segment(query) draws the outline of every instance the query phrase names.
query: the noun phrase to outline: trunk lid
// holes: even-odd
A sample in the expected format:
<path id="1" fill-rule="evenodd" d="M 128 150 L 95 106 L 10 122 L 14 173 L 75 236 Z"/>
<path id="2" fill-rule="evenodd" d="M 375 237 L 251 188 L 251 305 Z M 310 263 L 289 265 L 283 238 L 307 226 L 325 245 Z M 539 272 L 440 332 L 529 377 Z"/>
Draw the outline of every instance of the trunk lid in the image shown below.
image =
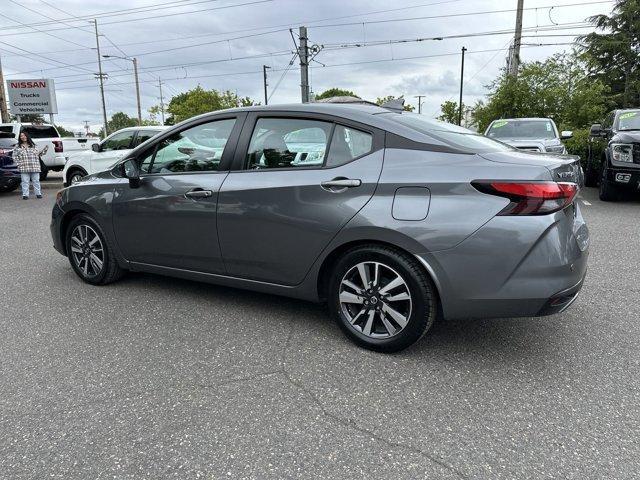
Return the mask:
<path id="1" fill-rule="evenodd" d="M 581 166 L 579 157 L 571 155 L 561 155 L 546 153 L 532 153 L 521 151 L 509 151 L 507 152 L 500 152 L 484 153 L 480 154 L 481 157 L 493 162 L 526 165 L 541 166 L 549 170 L 554 181 L 561 182 L 572 182 L 584 187 L 584 174 Z"/>

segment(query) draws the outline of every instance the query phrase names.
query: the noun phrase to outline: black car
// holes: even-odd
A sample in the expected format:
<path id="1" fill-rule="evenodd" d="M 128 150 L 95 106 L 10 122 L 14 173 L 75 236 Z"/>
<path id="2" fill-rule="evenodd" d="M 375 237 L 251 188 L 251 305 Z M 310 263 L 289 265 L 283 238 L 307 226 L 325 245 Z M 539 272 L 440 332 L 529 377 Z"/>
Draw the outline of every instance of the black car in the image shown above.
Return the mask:
<path id="1" fill-rule="evenodd" d="M 623 109 L 610 112 L 602 123 L 592 125 L 590 132 L 591 140 L 586 172 L 586 186 L 599 186 L 599 196 L 602 201 L 613 201 L 618 200 L 624 191 L 636 192 L 640 190 L 640 109 Z"/>
<path id="2" fill-rule="evenodd" d="M 16 138 L 5 136 L 0 136 L 0 193 L 10 192 L 16 189 L 21 184 L 21 178 L 16 165 L 13 161 L 12 152 L 17 142 Z"/>

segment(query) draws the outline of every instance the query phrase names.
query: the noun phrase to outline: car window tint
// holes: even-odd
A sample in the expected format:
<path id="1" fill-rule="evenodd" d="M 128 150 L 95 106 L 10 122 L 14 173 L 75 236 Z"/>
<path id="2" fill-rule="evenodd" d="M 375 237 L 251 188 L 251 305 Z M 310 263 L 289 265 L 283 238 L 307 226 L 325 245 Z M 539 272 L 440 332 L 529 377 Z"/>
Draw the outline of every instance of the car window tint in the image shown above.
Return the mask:
<path id="1" fill-rule="evenodd" d="M 101 147 L 101 151 L 107 151 L 127 149 L 131 148 L 131 142 L 135 131 L 127 131 L 123 132 L 117 133 L 108 138 L 102 143 Z"/>
<path id="2" fill-rule="evenodd" d="M 350 128 L 341 125 L 337 125 L 333 134 L 332 140 L 327 160 L 326 165 L 330 167 L 344 164 L 371 151 L 373 138 L 371 134 Z"/>
<path id="3" fill-rule="evenodd" d="M 275 118 L 260 118 L 257 122 L 252 135 L 247 155 L 247 169 L 254 169 L 304 167 L 317 167 L 323 165 L 332 124 L 328 122 L 293 118 L 289 119 Z"/>
<path id="4" fill-rule="evenodd" d="M 141 130 L 140 132 L 139 130 L 137 137 L 136 136 L 135 146 L 137 146 L 154 136 L 160 132 L 156 130 Z"/>
<path id="5" fill-rule="evenodd" d="M 157 147 L 155 156 L 146 171 L 150 173 L 171 173 L 205 171 L 218 171 L 223 152 L 235 123 L 235 119 L 226 119 L 206 123 L 174 134 L 160 142 Z M 141 167 L 145 169 L 145 158 Z"/>
<path id="6" fill-rule="evenodd" d="M 33 125 L 31 126 L 26 126 L 22 128 L 22 132 L 26 133 L 33 139 L 49 138 L 53 138 L 60 137 L 55 127 L 46 125 Z"/>

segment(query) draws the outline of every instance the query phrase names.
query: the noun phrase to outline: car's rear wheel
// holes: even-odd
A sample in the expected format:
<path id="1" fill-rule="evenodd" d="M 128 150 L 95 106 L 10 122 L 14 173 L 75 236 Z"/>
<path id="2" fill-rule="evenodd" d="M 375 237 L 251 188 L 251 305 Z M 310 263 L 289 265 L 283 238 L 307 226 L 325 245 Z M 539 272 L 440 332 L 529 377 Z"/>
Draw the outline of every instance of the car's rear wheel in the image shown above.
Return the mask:
<path id="1" fill-rule="evenodd" d="M 117 263 L 113 249 L 97 222 L 90 216 L 86 214 L 80 214 L 72 219 L 67 229 L 66 236 L 66 251 L 72 267 L 78 276 L 86 282 L 96 285 L 102 285 L 110 283 L 120 278 L 124 272 Z"/>
<path id="2" fill-rule="evenodd" d="M 67 174 L 67 186 L 77 183 L 82 180 L 82 178 L 86 176 L 88 174 L 83 170 L 74 168 L 74 169 L 69 170 Z"/>
<path id="3" fill-rule="evenodd" d="M 347 252 L 338 260 L 331 277 L 329 288 L 329 309 L 346 335 L 362 347 L 382 352 L 396 352 L 409 346 L 421 338 L 433 324 L 437 310 L 437 294 L 430 279 L 420 266 L 411 256 L 389 247 L 370 245 L 356 248 Z"/>
<path id="4" fill-rule="evenodd" d="M 600 200 L 605 201 L 618 201 L 620 198 L 620 193 L 619 189 L 607 180 L 606 169 L 604 165 L 601 171 L 601 175 L 599 189 L 599 196 Z"/>

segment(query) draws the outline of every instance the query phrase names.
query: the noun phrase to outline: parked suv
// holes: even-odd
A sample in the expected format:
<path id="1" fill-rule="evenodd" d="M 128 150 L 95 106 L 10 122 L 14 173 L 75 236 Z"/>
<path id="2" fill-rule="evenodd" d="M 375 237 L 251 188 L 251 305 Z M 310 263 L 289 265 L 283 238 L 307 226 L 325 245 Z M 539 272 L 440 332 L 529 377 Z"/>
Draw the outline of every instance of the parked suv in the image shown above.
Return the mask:
<path id="1" fill-rule="evenodd" d="M 468 130 L 408 112 L 392 111 L 373 105 L 315 104 L 239 108 L 210 113 L 184 121 L 134 149 L 108 171 L 92 175 L 59 192 L 52 214 L 51 231 L 55 248 L 68 258 L 74 271 L 86 282 L 100 286 L 117 280 L 127 270 L 157 273 L 317 301 L 327 301 L 332 315 L 346 334 L 359 345 L 381 351 L 397 351 L 415 342 L 427 331 L 439 313 L 445 318 L 536 316 L 564 311 L 576 298 L 586 272 L 589 234 L 576 201 L 580 170 L 577 158 L 522 152 Z M 128 308 L 146 308 L 143 301 Z"/>
<path id="2" fill-rule="evenodd" d="M 40 161 L 41 170 L 40 179 L 45 180 L 49 171 L 60 171 L 64 168 L 66 160 L 62 141 L 58 132 L 54 125 L 33 123 L 22 123 L 14 122 L 0 124 L 0 133 L 8 134 L 17 140 L 20 133 L 24 132 L 31 137 L 40 151 L 46 146 L 49 147 L 46 153 L 41 156 Z"/>
<path id="3" fill-rule="evenodd" d="M 602 123 L 592 125 L 590 132 L 591 140 L 586 171 L 587 186 L 595 186 L 599 184 L 599 196 L 602 201 L 614 201 L 619 199 L 622 192 L 627 191 L 633 191 L 637 192 L 640 188 L 640 109 L 625 109 L 610 112 Z"/>
<path id="4" fill-rule="evenodd" d="M 132 149 L 167 128 L 162 126 L 147 126 L 143 127 L 130 127 L 119 130 L 107 137 L 101 142 L 91 144 L 91 150 L 79 152 L 69 157 L 63 171 L 63 181 L 65 186 L 75 183 L 86 175 L 99 172 L 108 169 L 127 154 Z"/>
<path id="5" fill-rule="evenodd" d="M 548 118 L 522 118 L 518 119 L 506 119 L 494 120 L 486 130 L 485 136 L 498 140 L 521 150 L 535 152 L 566 154 L 567 150 L 561 141 L 573 137 L 573 132 L 567 131 L 559 132 L 556 125 L 552 119 Z"/>

